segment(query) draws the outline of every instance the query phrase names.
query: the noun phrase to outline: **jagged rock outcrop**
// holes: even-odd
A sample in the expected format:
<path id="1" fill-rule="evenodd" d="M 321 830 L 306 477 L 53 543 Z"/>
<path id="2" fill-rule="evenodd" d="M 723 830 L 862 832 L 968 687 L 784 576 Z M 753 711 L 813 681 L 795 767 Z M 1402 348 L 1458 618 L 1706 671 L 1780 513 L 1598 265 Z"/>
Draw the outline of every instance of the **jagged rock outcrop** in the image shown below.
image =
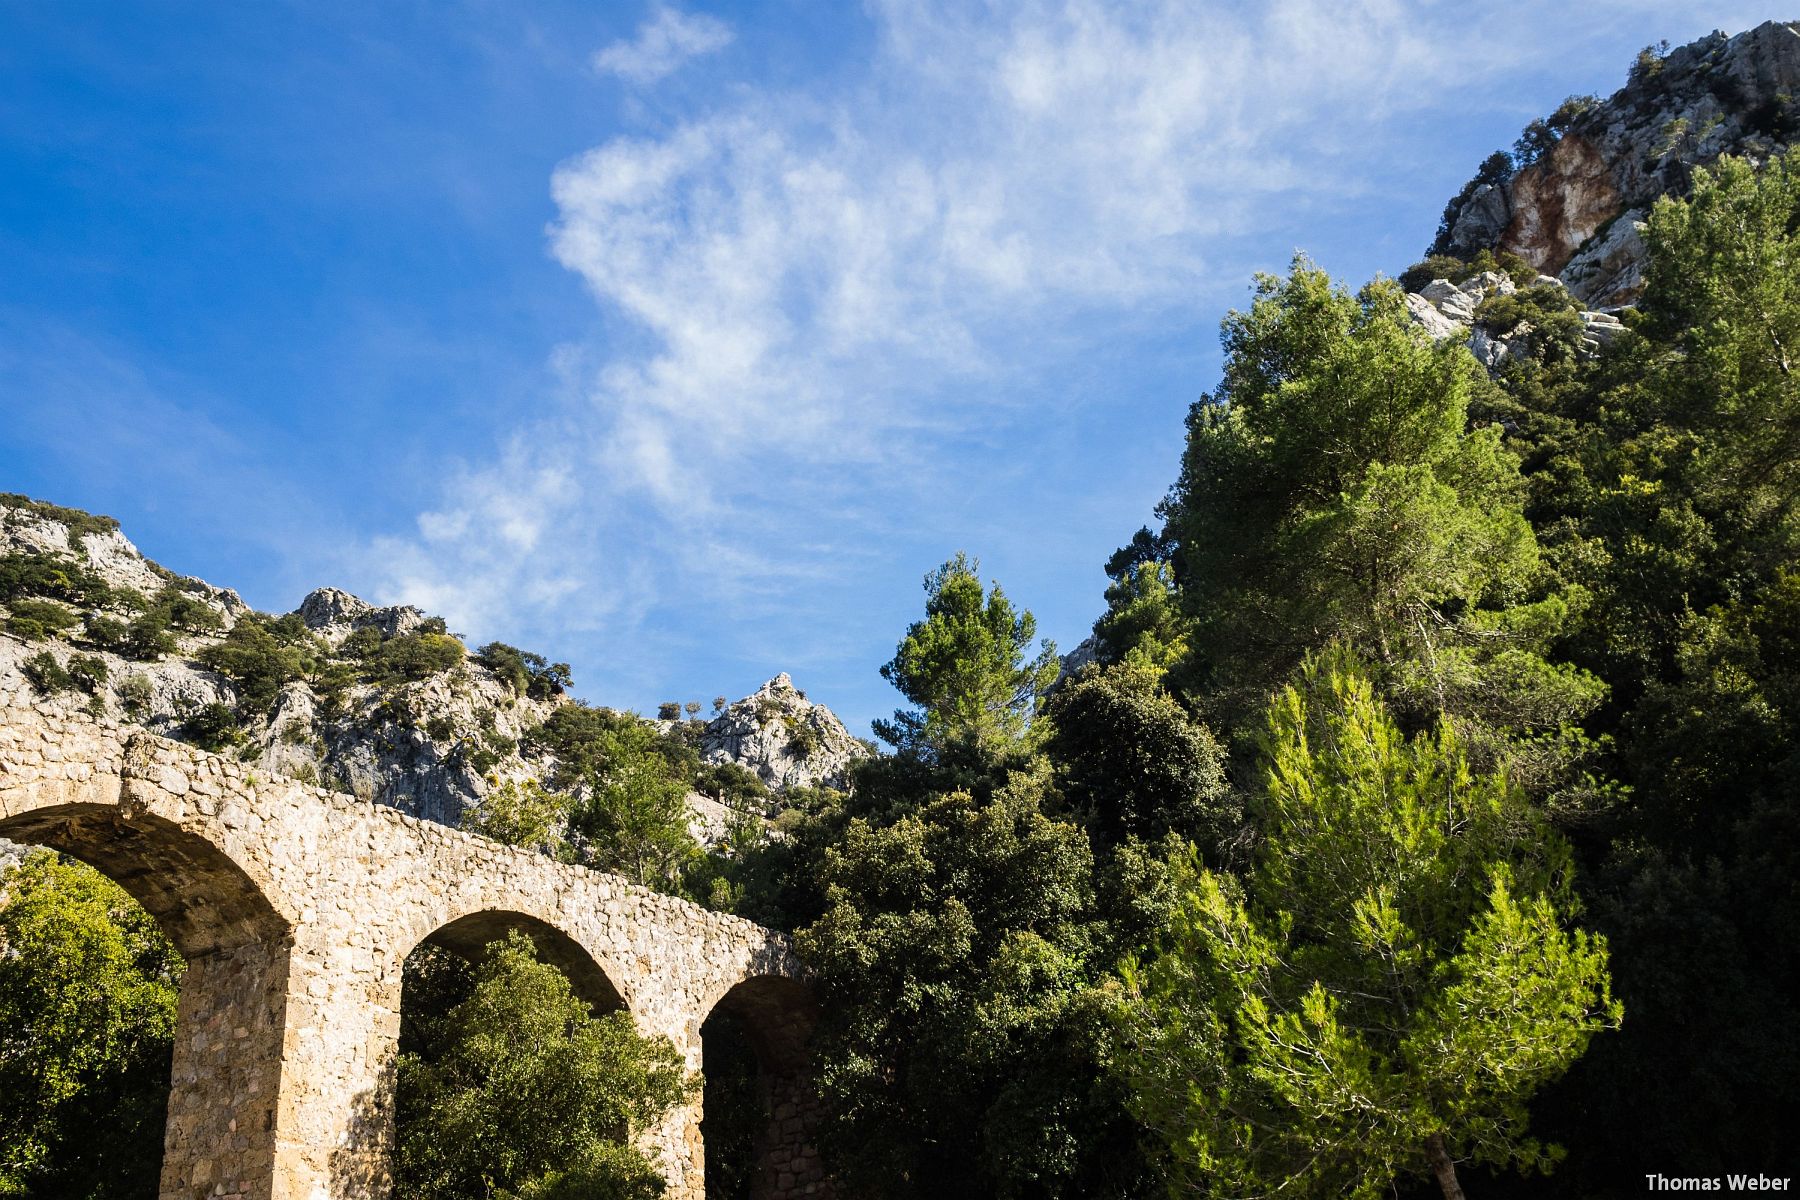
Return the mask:
<path id="1" fill-rule="evenodd" d="M 1495 372 L 1519 350 L 1519 343 L 1533 332 L 1529 325 L 1520 325 L 1503 337 L 1480 325 L 1478 310 L 1483 300 L 1493 296 L 1515 295 L 1519 288 L 1510 276 L 1492 271 L 1478 274 L 1458 284 L 1442 279 L 1434 280 L 1418 292 L 1405 297 L 1411 317 L 1434 339 L 1455 338 L 1465 340 L 1473 356 L 1491 372 Z M 1579 314 L 1582 324 L 1582 350 L 1594 354 L 1625 330 L 1621 321 L 1613 313 L 1583 309 Z M 1566 286 L 1554 276 L 1538 276 L 1533 286 L 1562 289 Z"/>
<path id="2" fill-rule="evenodd" d="M 216 608 L 226 625 L 251 609 L 234 590 L 219 588 L 198 579 L 177 574 L 148 559 L 125 536 L 114 521 L 26 500 L 22 497 L 7 496 L 8 503 L 0 509 L 0 553 L 21 553 L 65 557 L 80 561 L 110 586 L 151 596 L 170 584 Z M 83 518 L 79 526 L 60 514 Z"/>
<path id="3" fill-rule="evenodd" d="M 1059 672 L 1053 688 L 1062 682 L 1071 678 L 1084 668 L 1100 660 L 1101 646 L 1098 636 L 1090 633 L 1067 654 L 1059 656 Z"/>
<path id="4" fill-rule="evenodd" d="M 1644 253 L 1638 226 L 1658 196 L 1685 193 L 1694 170 L 1728 153 L 1765 161 L 1794 141 L 1800 130 L 1800 23 L 1771 21 L 1732 37 L 1718 32 L 1663 55 L 1647 54 L 1633 69 L 1628 83 L 1611 97 L 1567 118 L 1552 146 L 1504 180 L 1475 186 L 1451 208 L 1438 249 L 1467 258 L 1484 249 L 1517 253 L 1538 271 L 1559 276 L 1586 307 L 1600 309 L 1631 303 L 1642 290 Z"/>
<path id="5" fill-rule="evenodd" d="M 847 787 L 850 764 L 869 753 L 868 747 L 854 738 L 830 710 L 806 699 L 786 673 L 780 673 L 751 695 L 729 705 L 705 727 L 700 740 L 701 755 L 710 763 L 734 762 L 756 773 L 770 787 L 778 790 L 797 786 Z"/>
<path id="6" fill-rule="evenodd" d="M 427 623 L 427 614 L 413 606 L 396 606 L 376 607 L 340 589 L 327 587 L 316 589 L 307 595 L 296 612 L 308 628 L 335 646 L 360 628 L 374 628 L 384 639 L 416 633 Z"/>

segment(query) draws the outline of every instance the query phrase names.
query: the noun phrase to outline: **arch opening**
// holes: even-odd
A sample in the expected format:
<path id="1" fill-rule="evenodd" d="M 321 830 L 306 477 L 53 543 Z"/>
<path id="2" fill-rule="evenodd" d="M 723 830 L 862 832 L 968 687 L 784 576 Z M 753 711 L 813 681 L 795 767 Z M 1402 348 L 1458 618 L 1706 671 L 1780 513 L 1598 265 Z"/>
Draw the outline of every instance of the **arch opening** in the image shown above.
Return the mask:
<path id="1" fill-rule="evenodd" d="M 0 819 L 0 837 L 58 853 L 22 861 L 15 875 L 18 923 L 32 923 L 30 946 L 13 946 L 12 986 L 51 988 L 34 1008 L 74 1014 L 53 1040 L 39 1031 L 27 1033 L 37 1051 L 79 1064 L 76 1088 L 39 1107 L 49 1123 L 79 1125 L 65 1155 L 45 1168 L 67 1174 L 31 1185 L 98 1195 L 185 1194 L 215 1169 L 252 1180 L 270 1169 L 291 928 L 245 869 L 215 843 L 165 818 L 115 804 L 78 802 L 42 805 Z M 109 1130 L 108 1139 L 92 1141 L 93 1117 L 80 1114 L 97 1105 Z M 79 999 L 89 986 L 97 990 L 92 1004 Z"/>
<path id="2" fill-rule="evenodd" d="M 402 971 L 393 1111 L 393 1176 L 397 1192 L 433 1200 L 497 1191 L 527 1192 L 554 1178 L 568 1194 L 637 1194 L 659 1175 L 653 1148 L 641 1139 L 687 1099 L 688 1064 L 672 1040 L 641 1035 L 619 989 L 585 947 L 549 923 L 518 911 L 490 910 L 459 916 L 417 942 Z"/>
<path id="3" fill-rule="evenodd" d="M 193 959 L 249 943 L 286 940 L 292 930 L 248 873 L 216 844 L 161 817 L 111 804 L 72 803 L 35 808 L 0 820 L 0 838 L 52 848 L 91 866 L 120 886 L 148 911 L 186 960 Z"/>
<path id="4" fill-rule="evenodd" d="M 485 910 L 464 915 L 437 928 L 422 940 L 421 945 L 436 947 L 472 964 L 482 961 L 490 945 L 516 930 L 531 938 L 540 960 L 559 969 L 577 994 L 597 1016 L 629 1008 L 623 996 L 605 970 L 579 942 L 550 923 L 524 913 L 506 910 Z"/>
<path id="5" fill-rule="evenodd" d="M 705 1159 L 706 1196 L 711 1200 L 767 1200 L 792 1195 L 827 1195 L 823 1168 L 812 1138 L 820 1112 L 808 1057 L 808 1044 L 817 1019 L 816 999 L 804 983 L 787 977 L 761 976 L 739 982 L 718 1001 L 701 1027 L 704 1098 L 700 1132 Z"/>

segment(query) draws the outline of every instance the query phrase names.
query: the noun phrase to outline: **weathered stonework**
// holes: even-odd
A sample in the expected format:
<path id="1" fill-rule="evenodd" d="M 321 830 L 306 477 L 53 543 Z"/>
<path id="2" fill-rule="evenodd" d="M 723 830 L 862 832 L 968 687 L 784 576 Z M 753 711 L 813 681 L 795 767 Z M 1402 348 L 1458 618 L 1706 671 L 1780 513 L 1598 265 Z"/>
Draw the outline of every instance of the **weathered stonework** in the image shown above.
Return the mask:
<path id="1" fill-rule="evenodd" d="M 718 1004 L 730 1006 L 754 1030 L 771 1117 L 757 1196 L 827 1195 L 824 1173 L 809 1142 L 814 1115 L 801 1049 L 811 1016 L 800 966 L 783 935 L 592 872 L 293 781 L 261 778 L 240 764 L 35 698 L 27 685 L 0 682 L 0 837 L 52 846 L 91 863 L 126 887 L 158 920 L 190 963 L 180 1001 L 161 1193 L 163 1200 L 358 1200 L 387 1195 L 393 1062 L 398 1038 L 402 963 L 423 940 L 475 946 L 507 927 L 523 927 L 591 1000 L 628 1006 L 642 1032 L 670 1037 L 697 1070 L 701 1065 L 701 1026 Z M 704 1195 L 698 1101 L 649 1136 L 676 1200 Z"/>

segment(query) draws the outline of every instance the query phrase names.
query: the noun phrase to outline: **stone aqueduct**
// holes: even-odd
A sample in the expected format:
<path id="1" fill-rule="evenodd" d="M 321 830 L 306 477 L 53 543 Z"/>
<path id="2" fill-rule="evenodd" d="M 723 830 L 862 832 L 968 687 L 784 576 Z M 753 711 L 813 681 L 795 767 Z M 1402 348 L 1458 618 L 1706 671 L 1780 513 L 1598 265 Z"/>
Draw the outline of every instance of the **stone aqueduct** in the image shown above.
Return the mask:
<path id="1" fill-rule="evenodd" d="M 767 1127 L 757 1150 L 754 1195 L 825 1196 L 829 1190 L 809 1135 L 814 1111 L 802 1048 L 811 1017 L 808 993 L 787 940 L 767 929 L 592 872 L 293 781 L 264 779 L 237 763 L 138 731 L 97 720 L 0 683 L 0 837 L 57 848 L 99 868 L 127 889 L 154 915 L 189 963 L 179 1000 L 161 1187 L 161 1200 L 363 1200 L 388 1195 L 393 1062 L 400 1022 L 402 963 L 425 940 L 467 951 L 509 928 L 523 928 L 596 1006 L 627 1006 L 642 1032 L 669 1036 L 694 1068 L 701 1067 L 701 1026 L 715 1010 L 738 1015 L 757 1055 Z M 698 1099 L 646 1138 L 662 1164 L 673 1200 L 704 1196 L 704 1157 Z"/>

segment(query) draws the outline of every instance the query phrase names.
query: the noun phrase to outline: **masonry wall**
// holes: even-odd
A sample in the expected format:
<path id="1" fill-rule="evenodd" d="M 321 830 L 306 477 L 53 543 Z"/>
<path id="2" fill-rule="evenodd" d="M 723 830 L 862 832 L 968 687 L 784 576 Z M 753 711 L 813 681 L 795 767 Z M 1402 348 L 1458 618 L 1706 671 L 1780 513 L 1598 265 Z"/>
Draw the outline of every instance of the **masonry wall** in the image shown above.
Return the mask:
<path id="1" fill-rule="evenodd" d="M 668 1036 L 698 1070 L 701 1025 L 716 1003 L 749 980 L 798 980 L 802 972 L 785 938 L 761 927 L 591 872 L 293 781 L 261 779 L 239 764 L 37 699 L 22 681 L 0 680 L 0 836 L 63 848 L 120 880 L 157 918 L 192 964 L 181 1000 L 162 1193 L 165 1200 L 235 1197 L 275 1200 L 359 1200 L 387 1195 L 402 963 L 415 946 L 445 927 L 485 913 L 530 920 L 558 931 L 590 958 L 645 1033 Z M 673 1200 L 691 1200 L 704 1192 L 698 1111 L 679 1112 L 647 1138 L 662 1163 Z M 801 1126 L 788 1130 L 770 1195 L 824 1195 L 823 1176 Z M 790 1070 L 777 1111 L 800 1112 L 804 1082 Z"/>

